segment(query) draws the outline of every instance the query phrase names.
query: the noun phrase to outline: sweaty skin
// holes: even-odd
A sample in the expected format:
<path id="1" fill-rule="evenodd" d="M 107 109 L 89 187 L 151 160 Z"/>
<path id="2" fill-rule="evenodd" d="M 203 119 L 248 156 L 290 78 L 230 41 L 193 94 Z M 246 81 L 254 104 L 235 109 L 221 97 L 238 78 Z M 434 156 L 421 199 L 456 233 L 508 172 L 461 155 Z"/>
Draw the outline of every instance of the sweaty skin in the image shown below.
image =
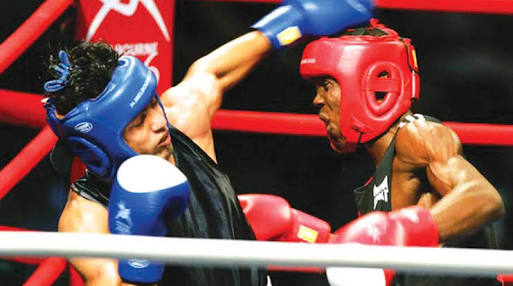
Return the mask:
<path id="1" fill-rule="evenodd" d="M 498 192 L 478 170 L 462 156 L 462 145 L 456 134 L 449 128 L 441 124 L 423 120 L 416 120 L 405 124 L 401 129 L 398 122 L 377 139 L 364 144 L 367 151 L 374 160 L 376 166 L 383 157 L 396 132 L 396 154 L 393 162 L 392 173 L 392 211 L 412 205 L 420 205 L 429 209 L 439 229 L 440 242 L 473 233 L 486 224 L 502 216 L 504 212 L 504 205 Z M 317 93 L 313 103 L 320 108 L 319 116 L 321 120 L 325 122 L 329 139 L 333 149 L 340 152 L 344 150 L 345 140 L 340 131 L 340 101 L 340 87 L 334 79 L 328 77 L 316 79 Z M 406 115 L 412 115 L 409 111 Z"/>
<path id="2" fill-rule="evenodd" d="M 313 101 L 314 105 L 320 108 L 319 115 L 320 119 L 325 123 L 331 147 L 338 152 L 343 152 L 346 141 L 340 130 L 340 88 L 336 81 L 332 78 L 326 77 L 321 77 L 323 78 L 312 79 L 316 86 L 316 95 Z"/>
<path id="3" fill-rule="evenodd" d="M 210 121 L 221 105 L 223 93 L 244 78 L 260 60 L 262 60 L 271 49 L 269 40 L 257 30 L 246 34 L 220 47 L 192 64 L 182 82 L 164 92 L 161 97 L 167 116 L 171 124 L 188 136 L 216 162 L 216 159 Z M 167 133 L 167 129 L 163 115 L 159 106 L 153 102 L 133 120 L 124 130 L 124 137 L 128 144 L 138 153 L 153 154 L 161 157 L 173 163 L 172 148 Z M 60 217 L 59 226 L 59 232 L 75 232 L 108 233 L 108 213 L 106 208 L 101 204 L 87 200 L 70 190 L 67 203 Z M 131 285 L 122 282 L 117 272 L 117 261 L 112 259 L 86 258 L 77 258 L 71 260 L 72 265 L 76 268 L 85 280 L 86 285 Z"/>
<path id="4" fill-rule="evenodd" d="M 449 128 L 441 124 L 427 121 L 416 120 L 399 129 L 396 142 L 396 156 L 393 163 L 393 172 L 392 187 L 394 194 L 392 201 L 392 209 L 398 209 L 413 204 L 422 204 L 429 209 L 439 228 L 440 238 L 442 242 L 452 238 L 470 234 L 486 224 L 502 216 L 504 212 L 504 205 L 498 192 L 480 172 L 462 156 L 462 145 L 456 134 Z M 416 174 L 425 172 L 430 188 L 423 192 L 420 178 Z"/>

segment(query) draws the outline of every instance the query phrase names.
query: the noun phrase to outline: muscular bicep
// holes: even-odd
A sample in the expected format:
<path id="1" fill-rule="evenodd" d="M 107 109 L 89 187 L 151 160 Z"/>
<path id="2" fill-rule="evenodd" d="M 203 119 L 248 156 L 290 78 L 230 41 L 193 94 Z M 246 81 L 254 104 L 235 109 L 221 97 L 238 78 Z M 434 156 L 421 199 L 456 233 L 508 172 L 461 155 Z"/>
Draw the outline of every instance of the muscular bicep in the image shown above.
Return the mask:
<path id="1" fill-rule="evenodd" d="M 481 181 L 487 181 L 461 154 L 455 154 L 448 158 L 439 158 L 441 159 L 434 158 L 428 162 L 426 169 L 427 177 L 432 189 L 437 192 L 442 196 L 444 196 L 455 190 L 460 186 L 478 183 Z"/>
<path id="2" fill-rule="evenodd" d="M 89 201 L 81 197 L 74 192 L 70 190 L 68 201 L 61 215 L 59 222 L 59 232 L 96 233 L 109 233 L 108 229 L 107 210 L 101 205 L 97 203 Z M 86 285 L 130 285 L 122 283 L 117 272 L 117 260 L 113 259 L 99 258 L 73 258 L 69 260 L 81 275 Z"/>
<path id="3" fill-rule="evenodd" d="M 462 153 L 462 145 L 456 134 L 449 128 L 443 125 L 436 123 L 424 121 L 408 124 L 409 147 L 413 149 L 407 155 L 414 164 L 421 168 L 424 167 L 429 184 L 432 191 L 437 193 L 441 197 L 445 197 L 450 193 L 469 192 L 477 186 L 484 190 L 488 190 L 491 185 L 481 173 L 469 162 L 464 157 Z"/>
<path id="4" fill-rule="evenodd" d="M 457 165 L 462 165 L 465 160 L 462 156 L 462 145 L 455 133 L 447 127 L 440 124 L 423 120 L 417 120 L 407 124 L 398 132 L 396 146 L 397 156 L 404 162 L 412 166 L 416 169 L 425 170 L 432 190 L 443 196 L 453 189 L 456 183 L 462 180 L 467 171 L 466 165 L 464 171 L 459 173 Z"/>
<path id="5" fill-rule="evenodd" d="M 503 212 L 503 203 L 497 191 L 483 175 L 469 162 L 462 155 L 461 143 L 452 130 L 440 124 L 425 122 L 420 122 L 409 126 L 406 136 L 411 140 L 408 144 L 409 153 L 402 153 L 403 157 L 419 168 L 425 170 L 431 192 L 435 192 L 441 197 L 429 210 L 438 224 L 441 241 L 469 234 L 476 231 L 487 223 L 499 217 Z M 417 149 L 417 152 L 410 152 Z"/>
<path id="6" fill-rule="evenodd" d="M 443 196 L 430 210 L 435 220 L 438 224 L 440 236 L 442 241 L 455 237 L 471 234 L 502 215 L 504 211 L 503 202 L 498 192 L 488 180 L 471 164 L 461 156 L 457 155 L 444 162 L 433 162 L 429 164 L 427 171 L 429 181 L 433 188 L 439 192 Z"/>

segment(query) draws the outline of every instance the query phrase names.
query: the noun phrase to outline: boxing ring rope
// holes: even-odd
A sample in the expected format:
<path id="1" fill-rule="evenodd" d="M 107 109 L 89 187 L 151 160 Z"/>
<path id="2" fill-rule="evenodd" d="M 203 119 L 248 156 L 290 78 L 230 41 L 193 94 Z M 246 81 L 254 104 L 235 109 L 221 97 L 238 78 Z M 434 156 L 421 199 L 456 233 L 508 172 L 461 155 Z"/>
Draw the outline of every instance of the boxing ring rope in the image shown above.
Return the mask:
<path id="1" fill-rule="evenodd" d="M 0 90 L 0 98 L 9 96 L 9 100 L 3 100 L 7 110 L 0 110 L 0 119 L 10 124 L 25 125 L 43 129 L 9 164 L 0 171 L 0 200 L 47 154 L 57 139 L 45 124 L 44 111 L 41 107 L 39 95 Z M 323 123 L 314 115 L 220 110 L 214 119 L 212 125 L 214 129 L 221 130 L 309 136 L 325 136 L 326 132 Z M 0 74 L 4 71 L 72 4 L 74 0 L 46 0 L 9 38 L 0 44 Z M 435 0 L 430 1 L 416 0 L 376 0 L 378 8 L 395 9 L 429 10 L 436 11 L 480 13 L 509 14 L 513 13 L 513 6 L 510 0 L 454 0 L 450 2 Z M 445 122 L 458 133 L 463 143 L 467 144 L 513 146 L 513 125 L 476 124 Z M 70 285 L 83 285 L 80 275 L 61 258 L 52 257 L 44 259 L 34 258 L 10 257 L 13 261 L 40 265 L 24 285 L 50 285 L 66 267 L 70 267 Z M 20 229 L 0 226 L 0 230 L 11 231 L 15 234 L 38 237 L 29 241 L 40 241 L 42 232 L 27 232 L 19 233 Z M 201 1 L 271 3 L 279 3 L 279 0 L 199 0 Z M 489 274 L 512 272 L 513 268 L 508 264 L 505 269 L 494 265 L 489 270 L 482 270 Z M 389 267 L 381 262 L 390 261 L 390 257 L 397 257 L 400 247 L 377 260 L 375 266 L 383 265 Z M 11 105 L 13 98 L 19 99 L 24 98 L 23 105 L 29 110 L 20 114 L 18 106 Z M 300 245 L 295 252 L 303 251 L 305 244 Z M 429 253 L 438 252 L 440 249 L 429 249 Z M 278 265 L 292 265 L 278 262 L 269 261 Z M 487 254 L 474 252 L 473 257 Z M 476 265 L 482 265 L 484 260 L 480 258 Z M 462 253 L 452 253 L 451 255 L 461 257 Z M 56 240 L 50 240 L 48 245 L 55 244 Z M 351 265 L 347 260 L 343 260 L 344 265 Z M 361 256 L 361 252 L 357 250 L 355 255 Z M 502 252 L 493 258 L 502 257 Z M 212 248 L 204 253 L 211 253 Z M 1 240 L 4 233 L 0 231 Z M 0 246 L 0 254 L 4 253 Z M 371 266 L 357 264 L 355 266 Z M 276 255 L 276 249 L 271 254 Z M 475 270 L 469 274 L 476 274 Z M 372 246 L 374 252 L 376 246 Z M 414 265 L 408 261 L 408 265 Z M 444 271 L 445 267 L 439 271 Z"/>
<path id="2" fill-rule="evenodd" d="M 169 264 L 210 265 L 224 266 L 235 265 L 246 266 L 255 265 L 264 267 L 268 265 L 286 266 L 343 267 L 367 267 L 385 268 L 408 272 L 419 271 L 429 273 L 445 274 L 449 273 L 476 276 L 495 276 L 499 273 L 513 272 L 513 251 L 501 250 L 444 248 L 384 246 L 374 246 L 354 244 L 314 244 L 283 242 L 269 242 L 238 240 L 179 238 L 83 233 L 25 232 L 0 232 L 0 254 L 21 256 L 32 255 L 40 256 L 79 257 L 101 257 L 126 259 L 134 257 L 164 262 Z M 32 243 L 37 240 L 37 244 Z"/>
<path id="3" fill-rule="evenodd" d="M 375 0 L 376 5 L 378 8 L 389 9 L 412 10 L 421 10 L 443 12 L 453 12 L 476 13 L 499 14 L 513 14 L 513 6 L 511 0 L 452 0 L 448 1 L 444 0 Z M 188 0 L 191 1 L 225 2 L 259 3 L 277 4 L 283 1 L 279 0 Z"/>
<path id="4" fill-rule="evenodd" d="M 4 259 L 14 261 L 20 263 L 26 264 L 33 265 L 41 263 L 44 259 L 45 258 L 33 257 L 1 257 L 1 259 Z M 18 232 L 25 231 L 33 231 L 31 230 L 16 227 L 4 226 L 0 225 L 0 232 L 3 231 L 20 231 Z"/>
<path id="5" fill-rule="evenodd" d="M 35 270 L 29 278 L 24 284 L 24 286 L 52 285 L 57 279 L 65 269 L 67 265 L 67 260 L 63 258 L 59 257 L 51 257 L 47 259 L 40 263 L 39 267 Z"/>
<path id="6" fill-rule="evenodd" d="M 13 125 L 25 125 L 37 128 L 42 128 L 47 124 L 45 116 L 45 112 L 42 106 L 41 99 L 43 98 L 41 95 L 0 89 L 0 100 L 5 108 L 0 108 L 0 117 L 3 122 Z M 20 106 L 22 106 L 28 112 L 20 112 Z"/>
<path id="7" fill-rule="evenodd" d="M 327 136 L 324 124 L 319 120 L 317 115 L 267 112 L 226 110 L 219 110 L 212 120 L 212 128 L 216 130 L 252 132 L 287 135 L 310 136 Z M 57 139 L 47 125 L 9 164 L 0 171 L 0 200 L 15 185 L 50 151 Z M 13 122 L 17 124 L 24 124 L 34 127 L 41 127 L 45 121 L 45 117 L 41 102 L 41 96 L 19 92 L 0 90 L 0 100 L 9 97 L 8 104 L 0 105 L 0 121 Z M 443 122 L 456 132 L 464 144 L 478 145 L 513 146 L 513 125 L 505 125 L 478 123 Z M 26 112 L 19 113 L 19 107 L 23 104 Z"/>
<path id="8" fill-rule="evenodd" d="M 212 124 L 213 129 L 220 130 L 251 132 L 292 135 L 311 136 L 326 136 L 326 129 L 324 123 L 319 119 L 317 115 L 264 112 L 227 110 L 220 110 L 214 117 Z M 456 132 L 463 144 L 476 145 L 513 146 L 513 125 L 508 125 L 477 123 L 442 122 Z"/>
<path id="9" fill-rule="evenodd" d="M 47 0 L 12 34 L 0 45 L 0 74 L 26 50 L 41 34 L 45 32 L 50 25 L 73 3 L 73 0 Z"/>
<path id="10" fill-rule="evenodd" d="M 38 164 L 41 159 L 45 157 L 48 152 L 52 149 L 57 140 L 57 138 L 48 126 L 47 126 L 42 129 L 43 130 L 25 146 L 16 157 L 7 164 L 0 172 L 0 200 L 27 174 Z"/>
<path id="11" fill-rule="evenodd" d="M 66 266 L 70 268 L 70 286 L 78 286 L 83 285 L 80 275 L 76 271 L 75 269 L 68 265 L 66 259 L 59 257 L 28 257 L 12 256 L 10 257 L 0 257 L 2 259 L 30 265 L 39 265 L 23 285 L 25 286 L 30 285 L 37 286 L 52 285 L 62 273 L 65 270 Z M 8 231 L 24 232 L 35 232 L 32 230 L 19 228 L 15 227 L 3 226 L 0 225 L 0 233 Z"/>
<path id="12" fill-rule="evenodd" d="M 324 123 L 320 121 L 317 115 L 309 114 L 303 114 L 230 110 L 219 110 L 214 117 L 212 123 L 212 128 L 216 130 L 250 132 L 274 134 L 306 136 L 326 136 L 326 131 Z M 5 90 L 0 90 L 0 100 L 9 98 L 10 104 L 0 105 L 0 121 L 9 122 L 26 125 L 33 127 L 39 128 L 45 124 L 45 112 L 40 101 L 43 97 L 37 95 Z M 509 125 L 477 123 L 443 122 L 449 127 L 455 131 L 463 144 L 474 145 L 513 146 L 513 125 Z M 23 104 L 26 112 L 20 114 L 19 106 Z M 15 119 L 11 118 L 15 115 Z"/>

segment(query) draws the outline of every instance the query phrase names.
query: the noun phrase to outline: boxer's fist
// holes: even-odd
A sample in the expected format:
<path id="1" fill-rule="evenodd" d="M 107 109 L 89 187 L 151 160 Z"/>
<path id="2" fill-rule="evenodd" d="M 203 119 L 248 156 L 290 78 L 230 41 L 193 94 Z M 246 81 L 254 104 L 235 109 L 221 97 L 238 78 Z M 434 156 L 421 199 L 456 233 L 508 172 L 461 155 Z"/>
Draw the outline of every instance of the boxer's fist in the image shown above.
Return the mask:
<path id="1" fill-rule="evenodd" d="M 347 224 L 335 232 L 335 235 L 330 242 L 335 243 L 355 242 L 364 244 L 375 245 L 421 246 L 437 246 L 439 242 L 439 237 L 438 228 L 433 218 L 428 210 L 419 206 L 412 206 L 388 213 L 376 211 L 367 214 Z"/>
<path id="2" fill-rule="evenodd" d="M 274 48 L 279 49 L 292 43 L 305 35 L 313 35 L 318 36 L 329 35 L 340 31 L 348 27 L 363 23 L 369 21 L 372 16 L 373 0 L 285 0 L 281 5 L 256 23 L 252 27 L 261 31 L 270 41 Z"/>
<path id="3" fill-rule="evenodd" d="M 120 165 L 114 184 L 111 190 L 109 205 L 109 229 L 111 233 L 118 234 L 161 236 L 166 235 L 167 231 L 163 220 L 175 218 L 182 215 L 187 207 L 189 196 L 189 186 L 186 178 L 174 165 L 159 157 L 151 155 L 139 155 L 128 159 Z M 118 272 L 123 281 L 143 283 L 153 283 L 160 280 L 163 272 L 164 264 L 141 259 L 131 259 L 127 260 L 119 260 Z"/>
<path id="4" fill-rule="evenodd" d="M 288 241 L 293 242 L 327 242 L 330 236 L 331 228 L 327 222 L 292 208 L 286 200 L 278 196 L 263 194 L 249 194 L 237 196 L 241 205 L 244 213 L 258 240 Z"/>
<path id="5" fill-rule="evenodd" d="M 417 206 L 413 206 L 387 213 L 378 211 L 369 213 L 347 224 L 335 232 L 335 235 L 330 239 L 330 243 L 346 243 L 353 242 L 371 245 L 421 246 L 437 246 L 439 242 L 439 238 L 438 227 L 427 209 Z M 359 285 L 390 285 L 393 280 L 394 272 L 390 270 L 359 268 L 353 268 L 336 267 L 325 270 L 331 286 L 344 285 L 348 286 Z"/>

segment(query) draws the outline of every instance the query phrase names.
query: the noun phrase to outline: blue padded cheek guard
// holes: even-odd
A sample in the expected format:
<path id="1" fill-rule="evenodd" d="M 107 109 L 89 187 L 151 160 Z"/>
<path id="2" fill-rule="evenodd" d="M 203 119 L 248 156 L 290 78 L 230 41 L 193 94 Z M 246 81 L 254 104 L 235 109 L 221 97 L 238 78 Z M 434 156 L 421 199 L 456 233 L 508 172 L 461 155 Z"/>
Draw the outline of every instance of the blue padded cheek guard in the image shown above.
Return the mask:
<path id="1" fill-rule="evenodd" d="M 120 57 L 118 67 L 114 70 L 111 80 L 107 85 L 105 89 L 98 97 L 83 101 L 60 119 L 56 117 L 55 105 L 46 103 L 47 115 L 47 120 L 54 133 L 65 142 L 74 154 L 79 157 L 89 170 L 104 178 L 112 180 L 115 176 L 117 169 L 124 160 L 137 154 L 134 150 L 129 147 L 123 137 L 123 132 L 125 128 L 151 101 L 153 97 L 159 99 L 156 93 L 157 80 L 154 74 L 141 62 L 137 58 L 129 56 Z"/>

